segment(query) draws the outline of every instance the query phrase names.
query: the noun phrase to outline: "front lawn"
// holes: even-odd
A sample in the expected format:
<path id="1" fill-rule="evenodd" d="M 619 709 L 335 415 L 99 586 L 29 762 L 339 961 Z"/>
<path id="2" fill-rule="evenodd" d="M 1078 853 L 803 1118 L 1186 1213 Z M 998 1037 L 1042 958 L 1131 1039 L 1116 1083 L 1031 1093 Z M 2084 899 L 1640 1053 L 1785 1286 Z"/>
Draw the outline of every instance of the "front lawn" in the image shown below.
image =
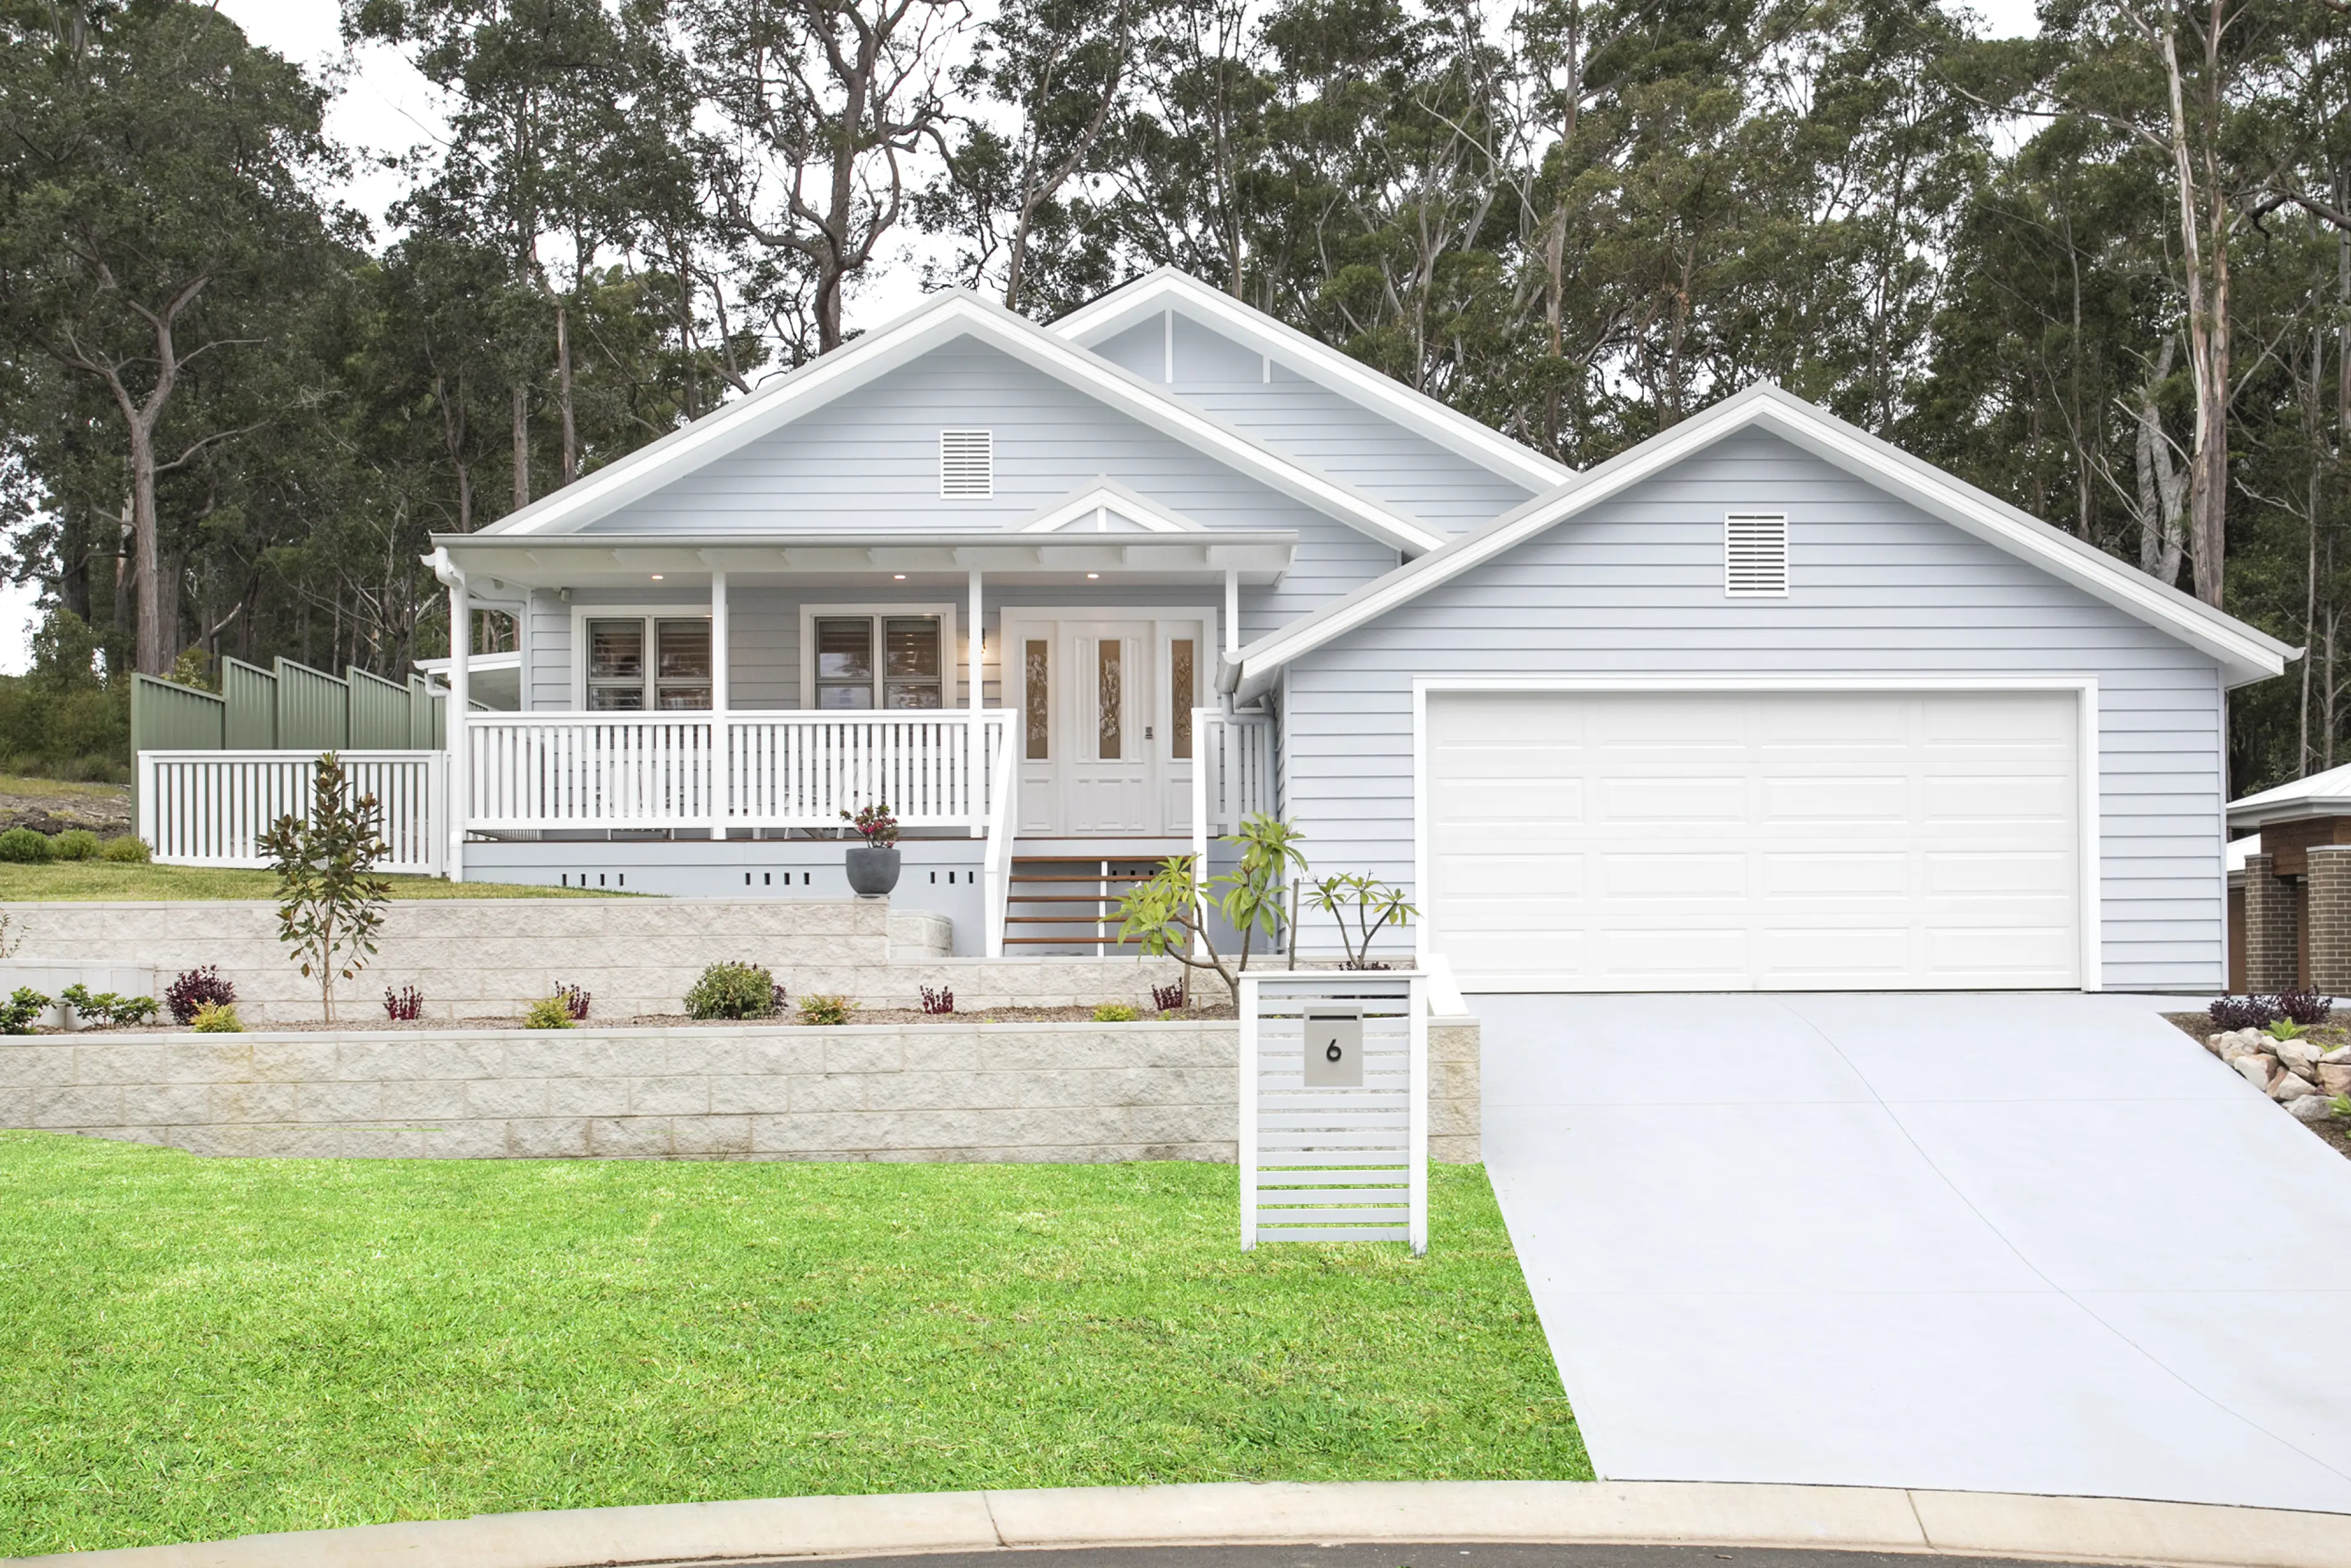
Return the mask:
<path id="1" fill-rule="evenodd" d="M 547 1162 L 237 1161 L 51 1134 L 0 1134 L 0 1556 L 480 1512 L 798 1494 L 1246 1479 L 1589 1478 L 1592 1474 L 1482 1169 L 1436 1167 L 1430 1257 L 1416 1261 L 1398 1245 L 1236 1247 L 1236 1171 L 1196 1164 L 1068 1166 Z"/>
<path id="2" fill-rule="evenodd" d="M 266 900 L 275 898 L 277 884 L 275 873 L 266 871 L 85 861 L 26 863 L 0 862 L 0 902 L 57 901 Z M 444 879 L 413 875 L 388 876 L 394 900 L 626 896 L 590 889 L 471 882 L 455 884 Z"/>

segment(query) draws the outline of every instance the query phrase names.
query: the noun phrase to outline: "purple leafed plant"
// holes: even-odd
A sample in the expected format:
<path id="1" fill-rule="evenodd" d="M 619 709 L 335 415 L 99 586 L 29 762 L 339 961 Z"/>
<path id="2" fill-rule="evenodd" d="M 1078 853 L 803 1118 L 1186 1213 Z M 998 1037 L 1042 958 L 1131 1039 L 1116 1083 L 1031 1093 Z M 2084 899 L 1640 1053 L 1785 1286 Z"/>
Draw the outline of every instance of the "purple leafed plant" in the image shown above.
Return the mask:
<path id="1" fill-rule="evenodd" d="M 552 998 L 562 1002 L 569 1017 L 575 1022 L 585 1020 L 589 1015 L 591 994 L 582 987 L 559 982 L 552 992 Z"/>
<path id="2" fill-rule="evenodd" d="M 2310 989 L 2297 988 L 2282 992 L 2274 999 L 2274 1006 L 2286 1019 L 2298 1025 L 2310 1028 L 2329 1021 L 2334 998 L 2318 995 Z"/>
<path id="3" fill-rule="evenodd" d="M 235 995 L 234 984 L 220 976 L 216 967 L 207 967 L 183 973 L 164 992 L 164 1001 L 175 1020 L 183 1025 L 191 1023 L 199 1009 L 207 1005 L 225 1008 L 235 1004 Z"/>
<path id="4" fill-rule="evenodd" d="M 383 1003 L 388 1018 L 394 1021 L 413 1021 L 420 1019 L 423 998 L 422 994 L 413 985 L 396 990 L 387 987 Z"/>
<path id="5" fill-rule="evenodd" d="M 947 1015 L 955 1012 L 955 1002 L 951 988 L 934 988 L 925 986 L 920 988 L 921 1008 L 924 1013 L 931 1015 Z"/>
<path id="6" fill-rule="evenodd" d="M 1154 1010 L 1163 1012 L 1181 1010 L 1186 1004 L 1185 987 L 1180 980 L 1176 983 L 1162 986 L 1155 986 L 1151 988 Z"/>
<path id="7" fill-rule="evenodd" d="M 2264 1029 L 2283 1016 L 2275 998 L 2255 995 L 2226 996 L 2217 998 L 2209 1006 L 2209 1015 L 2217 1030 L 2227 1032 L 2246 1029 Z"/>

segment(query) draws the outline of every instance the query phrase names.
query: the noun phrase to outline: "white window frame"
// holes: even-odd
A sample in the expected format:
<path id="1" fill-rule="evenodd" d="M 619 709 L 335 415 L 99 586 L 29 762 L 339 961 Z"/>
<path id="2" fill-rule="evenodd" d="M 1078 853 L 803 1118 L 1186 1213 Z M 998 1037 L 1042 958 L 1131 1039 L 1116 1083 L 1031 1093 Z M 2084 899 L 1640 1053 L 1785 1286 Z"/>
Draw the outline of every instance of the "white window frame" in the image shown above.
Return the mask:
<path id="1" fill-rule="evenodd" d="M 651 622 L 664 619 L 697 619 L 707 622 L 713 618 L 707 599 L 696 603 L 667 603 L 650 605 L 626 603 L 604 605 L 575 603 L 571 604 L 571 704 L 573 712 L 587 712 L 588 683 L 586 623 L 594 619 L 640 619 L 647 622 L 648 695 L 653 681 L 652 661 L 657 656 Z M 657 716 L 662 710 L 649 708 L 640 711 L 648 717 Z M 705 712 L 711 710 L 667 710 L 675 712 Z M 625 716 L 624 709 L 614 716 Z"/>
<path id="2" fill-rule="evenodd" d="M 1788 515 L 1781 511 L 1740 511 L 1725 513 L 1722 532 L 1724 594 L 1729 599 L 1783 599 L 1789 596 L 1792 579 L 1792 550 Z M 1738 582 L 1733 570 L 1733 531 L 1740 522 L 1776 522 L 1780 530 L 1780 580 L 1777 589 L 1744 587 Z"/>
<path id="3" fill-rule="evenodd" d="M 953 711 L 965 705 L 957 699 L 963 693 L 957 676 L 968 673 L 969 656 L 957 639 L 956 605 L 952 603 L 829 603 L 803 601 L 799 606 L 798 671 L 799 707 L 811 710 L 815 708 L 816 664 L 814 654 L 814 622 L 820 618 L 870 617 L 878 620 L 893 618 L 935 618 L 940 622 L 942 668 L 942 709 L 912 711 Z M 880 695 L 879 648 L 877 644 L 876 696 Z M 883 713 L 889 711 L 878 708 L 843 712 Z"/>

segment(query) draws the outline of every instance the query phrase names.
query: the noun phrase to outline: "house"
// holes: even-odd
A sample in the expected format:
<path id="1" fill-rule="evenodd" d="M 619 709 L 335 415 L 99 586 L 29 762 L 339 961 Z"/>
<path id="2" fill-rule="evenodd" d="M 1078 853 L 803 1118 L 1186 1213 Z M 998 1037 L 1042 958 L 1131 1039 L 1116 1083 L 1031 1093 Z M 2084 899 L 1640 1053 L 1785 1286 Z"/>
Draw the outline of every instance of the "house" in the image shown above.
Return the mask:
<path id="1" fill-rule="evenodd" d="M 880 800 L 908 824 L 899 901 L 950 915 L 959 953 L 1105 942 L 1101 915 L 1129 880 L 1260 810 L 1294 821 L 1319 872 L 1365 871 L 1406 888 L 1424 915 L 1402 940 L 1444 955 L 1471 988 L 2213 988 L 2224 975 L 2223 731 L 2227 691 L 2278 674 L 2295 652 L 1771 386 L 1752 387 L 1587 473 L 1555 463 L 1178 273 L 1157 272 L 1046 328 L 955 292 L 475 534 L 436 537 L 433 560 L 455 604 L 510 612 L 520 627 L 514 712 L 475 708 L 464 638 L 451 653 L 452 874 L 677 893 L 841 896 L 840 813 Z"/>
<path id="2" fill-rule="evenodd" d="M 2231 991 L 2279 991 L 2303 986 L 2332 993 L 2351 992 L 2351 765 L 2333 768 L 2237 800 L 2227 810 L 2230 831 L 2244 836 L 2231 843 L 2229 905 L 2231 957 L 2226 983 Z"/>

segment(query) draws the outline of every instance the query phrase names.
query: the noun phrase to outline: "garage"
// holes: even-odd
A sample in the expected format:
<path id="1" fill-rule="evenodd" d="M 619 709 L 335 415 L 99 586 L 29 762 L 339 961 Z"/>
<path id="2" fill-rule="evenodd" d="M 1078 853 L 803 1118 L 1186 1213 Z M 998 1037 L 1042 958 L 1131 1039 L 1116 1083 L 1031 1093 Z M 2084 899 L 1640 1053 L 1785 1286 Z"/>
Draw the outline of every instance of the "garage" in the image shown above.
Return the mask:
<path id="1" fill-rule="evenodd" d="M 2074 684 L 1983 689 L 1827 689 L 1426 690 L 1423 725 L 1426 939 L 1448 959 L 1465 988 L 1492 990 L 1768 990 L 2076 988 L 2097 983 L 2085 958 L 2087 812 L 2082 757 L 2086 692 Z"/>

